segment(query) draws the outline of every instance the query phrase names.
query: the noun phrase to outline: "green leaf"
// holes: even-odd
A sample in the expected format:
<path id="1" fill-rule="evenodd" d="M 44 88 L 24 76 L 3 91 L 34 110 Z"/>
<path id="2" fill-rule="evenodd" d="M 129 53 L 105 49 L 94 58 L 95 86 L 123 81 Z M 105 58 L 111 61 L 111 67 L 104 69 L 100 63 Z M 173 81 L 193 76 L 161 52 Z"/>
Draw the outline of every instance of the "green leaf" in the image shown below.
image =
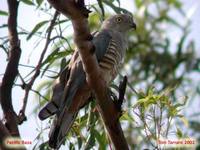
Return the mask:
<path id="1" fill-rule="evenodd" d="M 134 118 L 127 113 L 129 112 L 125 112 L 120 118 L 120 121 L 125 120 L 126 121 L 133 122 L 134 120 Z"/>
<path id="2" fill-rule="evenodd" d="M 52 50 L 54 51 L 50 54 L 48 56 L 43 62 L 41 66 L 42 66 L 48 63 L 48 61 L 49 63 L 51 59 L 56 55 L 57 55 L 58 51 L 59 53 L 59 48 L 58 48 L 54 50 Z"/>
<path id="3" fill-rule="evenodd" d="M 181 37 L 179 42 L 177 46 L 177 54 L 176 52 L 177 58 L 181 58 L 180 57 L 182 53 L 184 44 L 186 40 L 188 33 L 184 33 L 186 34 L 182 34 L 184 35 Z"/>
<path id="4" fill-rule="evenodd" d="M 19 0 L 28 5 L 34 5 L 34 3 L 30 0 Z"/>
<path id="5" fill-rule="evenodd" d="M 106 144 L 107 146 L 106 141 L 106 140 L 103 134 L 102 136 L 99 131 L 95 130 L 93 130 L 93 133 L 95 137 L 99 144 L 99 150 L 105 150 L 106 148 Z"/>
<path id="6" fill-rule="evenodd" d="M 81 138 L 79 136 L 77 140 L 78 140 L 78 148 L 81 149 L 82 147 L 83 142 Z"/>
<path id="7" fill-rule="evenodd" d="M 165 16 L 164 18 L 167 22 L 172 24 L 178 27 L 182 28 L 181 24 L 176 21 L 178 20 L 171 18 L 173 17 Z"/>
<path id="8" fill-rule="evenodd" d="M 178 138 L 182 138 L 183 136 L 183 134 L 179 128 L 177 128 L 176 134 Z"/>
<path id="9" fill-rule="evenodd" d="M 196 121 L 190 121 L 189 124 L 191 129 L 198 133 L 200 133 L 200 122 Z"/>
<path id="10" fill-rule="evenodd" d="M 179 117 L 182 122 L 183 122 L 186 127 L 189 127 L 189 121 L 183 116 L 181 117 Z"/>
<path id="11" fill-rule="evenodd" d="M 108 6 L 112 8 L 116 13 L 127 13 L 131 14 L 131 12 L 123 8 L 115 6 L 113 3 L 113 2 L 106 0 L 102 1 Z"/>
<path id="12" fill-rule="evenodd" d="M 93 131 L 95 124 L 96 120 L 95 119 L 95 113 L 94 113 L 91 111 L 90 111 L 87 122 L 87 126 L 90 128 L 91 128 L 92 131 L 91 132 Z M 90 110 L 94 109 L 93 108 L 93 103 L 90 103 Z"/>
<path id="13" fill-rule="evenodd" d="M 36 1 L 39 7 L 42 3 L 44 1 L 42 0 L 36 0 Z"/>
<path id="14" fill-rule="evenodd" d="M 182 100 L 180 100 L 184 103 L 178 103 L 174 105 L 174 108 L 177 108 L 185 106 L 187 102 L 188 98 L 186 95 L 185 98 L 184 96 Z"/>
<path id="15" fill-rule="evenodd" d="M 95 138 L 93 133 L 90 133 L 90 134 L 86 142 L 85 150 L 90 150 L 95 144 Z"/>
<path id="16" fill-rule="evenodd" d="M 83 115 L 85 116 L 80 117 L 77 119 L 77 123 L 78 123 L 80 128 L 83 127 L 85 127 L 87 122 L 88 116 L 88 114 Z"/>
<path id="17" fill-rule="evenodd" d="M 173 5 L 177 8 L 179 8 L 183 5 L 182 4 L 179 0 L 168 0 L 168 3 Z"/>
<path id="18" fill-rule="evenodd" d="M 8 16 L 8 12 L 1 10 L 0 11 L 0 15 L 3 16 Z"/>
<path id="19" fill-rule="evenodd" d="M 71 150 L 75 150 L 75 148 L 73 144 L 73 143 L 70 142 L 70 146 L 69 149 Z"/>
<path id="20" fill-rule="evenodd" d="M 47 23 L 50 21 L 43 21 L 41 22 L 40 22 L 37 24 L 36 25 L 28 36 L 27 39 L 28 41 L 39 29 Z"/>
<path id="21" fill-rule="evenodd" d="M 63 19 L 65 20 L 60 20 L 56 22 L 55 21 L 55 26 L 58 25 L 60 25 L 69 21 L 69 19 Z"/>
<path id="22" fill-rule="evenodd" d="M 41 66 L 44 66 L 46 63 L 47 65 L 44 69 L 41 75 L 42 77 L 46 71 L 47 71 L 50 66 L 51 65 L 57 60 L 60 58 L 62 58 L 66 56 L 71 52 L 67 51 L 64 51 L 58 52 L 58 50 L 55 50 L 54 52 L 47 57 L 44 61 Z"/>
<path id="23" fill-rule="evenodd" d="M 105 15 L 105 11 L 103 5 L 102 0 L 97 0 L 99 6 L 101 10 L 103 19 L 104 19 Z"/>
<path id="24" fill-rule="evenodd" d="M 178 114 L 178 110 L 173 106 L 169 106 L 169 110 L 168 115 L 171 117 L 173 117 L 177 115 Z"/>
<path id="25" fill-rule="evenodd" d="M 48 150 L 49 149 L 48 146 L 48 141 L 47 141 L 43 143 L 39 146 L 39 150 Z"/>
<path id="26" fill-rule="evenodd" d="M 135 0 L 135 4 L 137 8 L 140 8 L 142 5 L 142 1 L 140 0 Z"/>

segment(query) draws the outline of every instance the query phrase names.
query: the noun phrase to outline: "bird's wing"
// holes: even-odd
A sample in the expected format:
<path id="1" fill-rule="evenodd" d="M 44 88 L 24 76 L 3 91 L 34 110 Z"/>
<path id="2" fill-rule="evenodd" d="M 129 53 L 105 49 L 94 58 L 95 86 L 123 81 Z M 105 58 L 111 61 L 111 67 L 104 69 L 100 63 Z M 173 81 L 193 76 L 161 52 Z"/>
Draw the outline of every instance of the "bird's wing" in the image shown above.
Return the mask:
<path id="1" fill-rule="evenodd" d="M 53 87 L 53 94 L 50 101 L 41 109 L 38 115 L 40 119 L 40 120 L 44 120 L 49 117 L 53 115 L 57 112 L 60 107 L 60 106 L 62 103 L 62 98 L 64 91 L 65 86 L 67 83 L 69 79 L 71 69 L 73 64 L 78 61 L 78 51 L 75 51 L 72 57 L 68 66 L 62 66 L 63 64 L 61 63 L 61 69 L 59 77 L 60 78 L 55 81 L 56 82 Z"/>
<path id="2" fill-rule="evenodd" d="M 64 139 L 64 138 L 71 127 L 75 119 L 78 112 L 69 112 L 68 109 L 70 106 L 73 100 L 73 98 L 79 88 L 86 83 L 86 79 L 85 74 L 81 61 L 75 61 L 75 63 L 72 63 L 69 80 L 68 81 L 64 91 L 63 97 L 65 101 L 63 105 L 60 108 L 62 109 L 59 109 L 59 113 L 57 113 L 54 123 L 51 129 L 50 135 L 49 144 L 52 148 L 59 148 L 62 143 Z M 103 31 L 96 34 L 93 39 L 93 43 L 95 47 L 95 53 L 99 62 L 102 59 L 106 52 L 108 48 L 111 37 L 109 33 L 104 31 Z"/>
<path id="3" fill-rule="evenodd" d="M 41 121 L 42 120 L 43 120 L 47 118 L 56 113 L 60 105 L 63 93 L 64 88 L 66 83 L 67 82 L 69 77 L 70 71 L 69 67 L 64 66 L 61 66 L 61 70 L 60 72 L 59 79 L 56 79 L 55 83 L 54 81 L 53 90 L 53 94 L 50 101 L 41 109 L 38 115 Z M 60 64 L 62 65 L 62 63 Z"/>
<path id="4" fill-rule="evenodd" d="M 80 56 L 76 59 L 75 63 L 72 63 L 71 68 L 69 79 L 65 88 L 63 96 L 64 100 L 64 105 L 61 106 L 61 108 L 65 108 L 63 107 L 69 108 L 71 105 L 73 98 L 76 93 L 77 90 L 83 86 L 86 82 L 86 77 L 85 73 L 83 69 L 82 62 Z M 109 33 L 110 32 L 102 31 L 101 31 L 94 36 L 93 41 L 92 41 L 95 47 L 95 53 L 98 61 L 100 61 L 106 53 L 107 50 L 109 46 L 110 40 L 111 42 L 111 37 Z"/>
<path id="5" fill-rule="evenodd" d="M 92 41 L 94 46 L 95 46 L 95 53 L 98 61 L 100 61 L 106 53 L 108 49 L 110 42 L 112 38 L 111 34 L 106 30 L 102 30 L 101 32 L 96 32 Z"/>
<path id="6" fill-rule="evenodd" d="M 78 88 L 80 88 L 85 82 L 85 74 L 83 70 L 82 64 L 79 56 L 78 51 L 75 51 L 71 60 L 68 67 L 62 72 L 61 76 L 66 76 L 66 78 L 63 78 L 54 86 L 53 91 L 53 95 L 50 101 L 40 110 L 39 115 L 39 119 L 43 120 L 55 114 L 63 103 L 62 98 L 64 92 L 67 95 L 64 95 L 66 102 L 67 106 L 70 107 L 70 104 Z M 108 32 L 104 31 L 100 32 L 96 32 L 94 35 L 93 43 L 95 46 L 95 51 L 98 61 L 101 60 L 104 55 L 105 54 L 110 41 L 111 37 Z M 67 83 L 67 86 L 64 85 Z"/>

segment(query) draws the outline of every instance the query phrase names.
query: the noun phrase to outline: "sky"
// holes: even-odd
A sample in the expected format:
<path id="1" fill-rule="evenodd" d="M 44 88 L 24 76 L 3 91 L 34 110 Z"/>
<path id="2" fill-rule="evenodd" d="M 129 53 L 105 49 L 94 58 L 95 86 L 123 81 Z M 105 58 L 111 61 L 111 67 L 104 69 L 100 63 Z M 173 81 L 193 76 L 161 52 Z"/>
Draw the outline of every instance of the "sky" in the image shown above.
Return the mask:
<path id="1" fill-rule="evenodd" d="M 39 132 L 35 130 L 41 123 L 36 117 L 35 115 L 32 115 L 32 111 L 35 106 L 37 106 L 37 97 L 32 93 L 30 93 L 29 99 L 26 112 L 28 119 L 28 121 L 24 122 L 23 125 L 19 127 L 23 139 L 30 140 L 32 141 L 36 136 Z M 189 17 L 191 17 L 192 23 L 191 28 L 191 32 L 189 36 L 188 41 L 192 39 L 194 39 L 196 43 L 198 50 L 200 47 L 200 41 L 199 36 L 200 30 L 199 26 L 200 18 L 200 1 L 194 0 L 182 0 L 184 4 L 184 11 L 185 9 Z M 28 30 L 32 30 L 36 23 L 43 20 L 47 20 L 49 17 L 41 13 L 36 13 L 35 8 L 30 6 L 20 5 L 19 9 L 19 13 L 18 20 L 19 25 Z M 36 65 L 37 62 L 41 52 L 42 46 L 35 49 L 29 49 L 33 47 L 34 47 L 34 40 L 26 41 L 25 39 L 21 39 L 21 47 L 23 51 L 21 56 L 20 63 L 23 64 L 27 64 Z M 12 95 L 13 97 L 13 104 L 17 114 L 22 105 L 22 99 L 24 95 L 24 94 L 20 88 L 14 88 Z M 2 50 L 0 50 L 0 83 L 1 81 L 3 76 L 1 75 L 4 73 L 6 66 L 7 62 L 6 60 L 6 56 Z M 133 10 L 134 5 L 128 1 L 125 3 L 121 3 L 122 7 L 127 8 L 125 9 Z M 8 11 L 7 10 L 7 5 L 6 1 L 1 1 L 0 10 Z M 7 22 L 7 18 L 5 17 L 0 16 L 0 25 L 4 24 Z M 19 70 L 24 73 L 22 74 L 27 74 L 30 70 L 26 68 L 20 67 Z M 0 35 L 6 35 L 8 30 L 4 29 L 0 29 Z M 172 30 L 170 36 L 175 37 L 175 40 L 179 40 L 178 39 L 177 35 L 173 34 Z M 0 118 L 2 118 L 1 107 L 0 109 Z M 36 83 L 40 82 L 40 79 L 37 79 Z M 89 3 L 93 3 L 93 1 L 89 1 Z M 200 55 L 200 51 L 199 50 L 198 55 Z M 47 122 L 43 122 L 44 125 Z M 35 89 L 36 85 L 34 85 Z M 30 56 L 31 53 L 31 58 Z"/>

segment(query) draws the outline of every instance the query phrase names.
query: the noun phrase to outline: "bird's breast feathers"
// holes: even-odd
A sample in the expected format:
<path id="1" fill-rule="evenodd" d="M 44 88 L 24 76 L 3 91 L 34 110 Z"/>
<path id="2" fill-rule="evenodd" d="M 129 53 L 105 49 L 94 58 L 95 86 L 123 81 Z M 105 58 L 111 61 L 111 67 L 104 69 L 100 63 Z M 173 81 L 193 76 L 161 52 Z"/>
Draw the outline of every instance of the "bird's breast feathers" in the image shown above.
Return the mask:
<path id="1" fill-rule="evenodd" d="M 124 48 L 122 47 L 121 46 L 117 41 L 112 38 L 110 41 L 105 54 L 101 60 L 100 59 L 99 65 L 103 74 L 104 78 L 106 81 L 108 83 L 115 78 L 119 71 L 119 69 L 121 65 L 122 59 L 123 61 L 123 56 L 121 50 Z"/>

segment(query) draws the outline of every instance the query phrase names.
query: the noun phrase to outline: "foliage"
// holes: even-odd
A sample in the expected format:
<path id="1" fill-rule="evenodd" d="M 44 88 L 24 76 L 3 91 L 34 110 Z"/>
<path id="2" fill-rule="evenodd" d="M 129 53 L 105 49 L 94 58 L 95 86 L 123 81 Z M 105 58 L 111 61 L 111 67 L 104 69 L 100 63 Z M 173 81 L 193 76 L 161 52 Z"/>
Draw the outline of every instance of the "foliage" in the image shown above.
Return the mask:
<path id="1" fill-rule="evenodd" d="M 177 102 L 175 103 L 170 99 L 170 95 L 172 91 L 172 89 L 168 89 L 164 90 L 159 94 L 160 93 L 155 93 L 153 89 L 151 87 L 147 92 L 146 94 L 142 92 L 138 93 L 140 98 L 133 107 L 134 114 L 139 118 L 137 124 L 137 126 L 143 126 L 146 138 L 145 142 L 148 142 L 152 147 L 156 149 L 156 148 L 160 149 L 164 147 L 158 143 L 159 140 L 164 139 L 168 139 L 169 136 L 170 138 L 170 132 L 176 132 L 177 138 L 186 138 L 187 136 L 188 135 L 183 135 L 182 131 L 178 128 L 176 124 L 172 124 L 176 119 L 177 118 L 178 118 L 183 121 L 183 123 L 187 126 L 188 126 L 188 122 L 180 112 L 182 110 L 186 103 L 186 98 L 182 99 L 182 103 Z"/>
<path id="2" fill-rule="evenodd" d="M 200 59 L 196 55 L 196 49 L 194 41 L 188 41 L 188 37 L 190 33 L 190 26 L 191 22 L 186 18 L 186 14 L 182 9 L 183 5 L 180 0 L 135 0 L 130 2 L 134 3 L 135 8 L 132 9 L 137 25 L 137 29 L 136 33 L 131 33 L 129 40 L 129 47 L 123 68 L 120 73 L 128 76 L 128 88 L 126 94 L 127 97 L 124 106 L 124 113 L 120 119 L 123 125 L 125 136 L 131 148 L 134 147 L 138 149 L 148 146 L 156 147 L 156 141 L 162 136 L 168 137 L 169 130 L 172 128 L 176 131 L 178 139 L 189 134 L 189 128 L 192 132 L 200 130 L 198 127 L 199 122 L 192 120 L 180 114 L 180 111 L 187 106 L 184 99 L 180 104 L 180 96 L 188 96 L 188 102 L 193 99 L 188 94 L 188 87 L 194 90 L 195 96 L 199 96 L 200 87 L 195 87 L 192 83 L 197 81 L 191 78 L 191 74 L 196 73 L 199 75 L 200 69 Z M 66 139 L 65 145 L 71 149 L 93 149 L 97 147 L 103 150 L 109 147 L 110 143 L 98 114 L 95 108 L 95 102 L 93 101 L 81 111 Z M 71 24 L 69 20 L 60 15 L 57 19 L 54 28 L 48 55 L 43 62 L 41 68 L 42 80 L 45 77 L 53 77 L 57 76 L 61 58 L 65 57 L 69 60 L 75 47 L 72 40 Z M 44 13 L 50 18 L 36 23 L 31 32 L 19 26 L 19 34 L 21 38 L 26 38 L 26 42 L 35 41 L 35 47 L 39 49 L 44 42 L 49 31 L 48 26 L 52 18 L 53 10 L 44 0 L 20 0 L 21 4 L 31 7 L 35 7 L 37 12 Z M 120 5 L 124 1 L 115 0 L 98 0 L 96 3 L 87 5 L 93 12 L 89 19 L 91 31 L 97 31 L 105 17 L 109 16 L 112 13 L 131 13 Z M 43 104 L 49 99 L 52 92 L 50 88 L 53 82 L 47 78 L 45 82 L 38 84 L 38 88 L 34 90 L 37 96 L 39 94 L 40 106 L 34 110 L 36 114 Z M 37 149 L 48 149 L 47 143 L 41 140 L 45 133 L 41 132 L 37 137 L 37 141 L 35 147 Z M 8 57 L 8 37 L 2 35 L 0 47 Z M 170 30 L 177 31 L 179 39 L 177 43 L 172 39 Z M 31 78 L 31 72 L 27 76 L 23 75 L 25 82 Z M 0 10 L 0 15 L 7 16 L 8 12 Z M 182 21 L 175 19 L 174 14 L 179 15 Z M 5 28 L 7 25 L 1 25 L 0 28 Z M 195 136 L 200 139 L 200 133 Z M 116 83 L 121 79 L 120 75 Z M 157 88 L 153 91 L 152 86 Z M 198 113 L 196 117 L 200 117 Z M 165 126 L 162 122 L 166 122 Z M 45 128 L 49 126 L 48 123 Z"/>

